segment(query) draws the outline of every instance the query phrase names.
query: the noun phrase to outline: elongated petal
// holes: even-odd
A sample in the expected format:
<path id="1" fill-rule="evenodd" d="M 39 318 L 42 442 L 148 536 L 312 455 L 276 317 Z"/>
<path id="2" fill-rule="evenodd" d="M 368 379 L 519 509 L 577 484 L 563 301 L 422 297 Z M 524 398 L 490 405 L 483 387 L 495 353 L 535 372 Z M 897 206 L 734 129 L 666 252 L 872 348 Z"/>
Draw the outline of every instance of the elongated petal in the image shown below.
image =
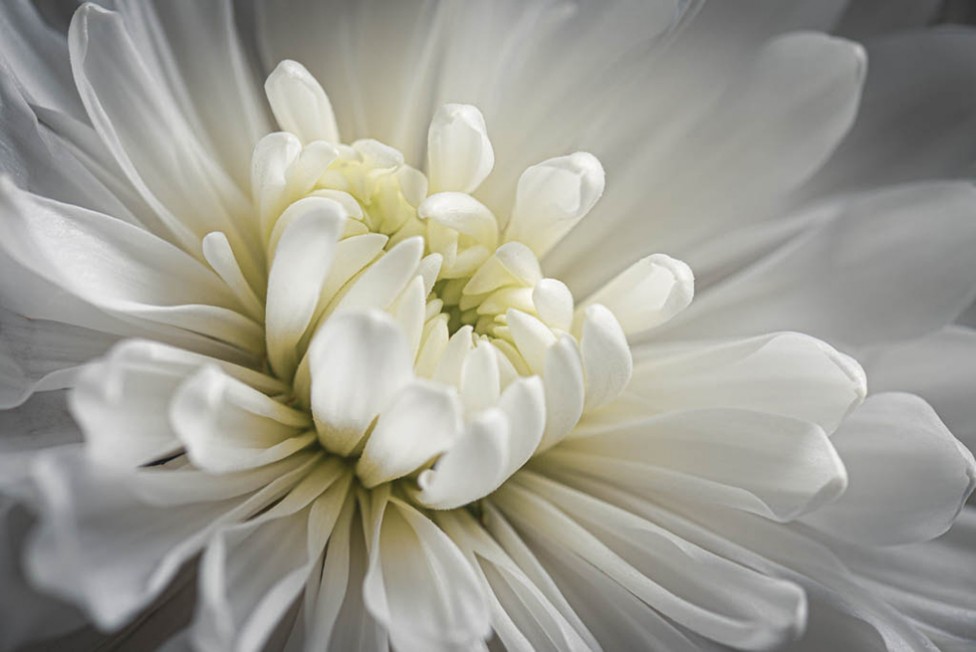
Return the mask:
<path id="1" fill-rule="evenodd" d="M 153 322 L 174 329 L 184 329 L 210 336 L 249 350 L 260 349 L 260 329 L 256 323 L 235 311 L 236 301 L 218 276 L 181 250 L 141 229 L 111 217 L 24 193 L 7 182 L 0 182 L 0 201 L 7 219 L 3 220 L 2 245 L 11 257 L 63 289 L 101 308 L 126 317 Z"/>
<path id="2" fill-rule="evenodd" d="M 813 424 L 779 416 L 734 409 L 710 409 L 669 413 L 588 438 L 570 440 L 548 453 L 545 459 L 566 469 L 562 474 L 587 474 L 626 488 L 643 497 L 666 494 L 679 501 L 710 502 L 759 514 L 775 520 L 788 521 L 837 498 L 847 486 L 847 473 L 839 455 L 822 429 Z"/>
<path id="3" fill-rule="evenodd" d="M 184 381 L 176 391 L 168 411 L 169 420 L 176 434 L 184 445 L 191 460 L 198 467 L 213 473 L 223 473 L 257 467 L 282 459 L 315 442 L 316 438 L 311 420 L 306 414 L 288 407 L 223 373 L 217 368 L 208 365 Z"/>
<path id="4" fill-rule="evenodd" d="M 456 442 L 438 461 L 432 469 L 422 472 L 417 481 L 420 490 L 415 497 L 420 504 L 435 509 L 451 509 L 468 504 L 486 495 L 498 487 L 504 480 L 509 458 L 508 446 L 510 426 L 504 414 L 499 409 L 491 409 L 483 412 L 470 422 Z"/>
<path id="5" fill-rule="evenodd" d="M 569 156 L 554 158 L 527 169 L 520 178 L 514 207 L 506 232 L 506 239 L 521 242 L 528 246 L 540 257 L 544 254 L 573 228 L 593 207 L 603 192 L 605 181 L 603 168 L 598 160 L 592 155 L 582 151 Z"/>
<path id="6" fill-rule="evenodd" d="M 408 342 L 402 332 L 387 315 L 376 312 L 361 313 L 357 312 L 331 317 L 312 343 L 309 352 L 311 375 L 311 407 L 319 437 L 325 447 L 339 454 L 347 454 L 354 449 L 373 420 L 411 376 L 411 362 Z"/>
<path id="7" fill-rule="evenodd" d="M 389 631 L 393 647 L 404 652 L 472 646 L 486 638 L 490 630 L 488 609 L 473 571 L 458 548 L 434 523 L 405 503 L 374 492 L 369 527 L 370 562 L 364 585 L 364 600 L 367 608 Z"/>
<path id="8" fill-rule="evenodd" d="M 678 346 L 670 350 L 648 346 L 637 350 L 634 376 L 628 392 L 640 397 L 635 403 L 643 412 L 702 407 L 727 407 L 751 409 L 798 418 L 819 424 L 829 433 L 834 431 L 844 416 L 860 403 L 866 394 L 866 380 L 863 370 L 853 359 L 810 337 L 794 333 L 782 333 L 724 343 Z"/>
<path id="9" fill-rule="evenodd" d="M 806 521 L 840 538 L 861 543 L 891 545 L 915 542 L 934 538 L 948 529 L 976 485 L 976 464 L 971 453 L 951 435 L 928 404 L 916 397 L 905 394 L 879 394 L 871 397 L 842 425 L 833 440 L 849 472 L 850 487 L 838 501 L 807 517 Z"/>
<path id="10" fill-rule="evenodd" d="M 26 561 L 33 581 L 55 593 L 78 603 L 99 626 L 108 629 L 119 628 L 163 591 L 183 563 L 201 548 L 212 533 L 222 526 L 245 518 L 279 497 L 307 471 L 308 464 L 280 477 L 264 489 L 246 497 L 190 504 L 177 509 L 171 506 L 154 508 L 136 499 L 127 489 L 124 475 L 93 464 L 74 453 L 63 451 L 49 454 L 35 469 L 43 507 L 43 518 Z"/>
<path id="11" fill-rule="evenodd" d="M 494 154 L 488 137 L 483 114 L 472 105 L 445 104 L 433 116 L 428 134 L 427 150 L 428 160 L 428 173 L 432 192 L 453 191 L 468 193 L 476 189 L 490 172 L 494 164 Z"/>
<path id="12" fill-rule="evenodd" d="M 340 143 L 338 129 L 330 101 L 321 86 L 301 63 L 289 59 L 278 64 L 265 83 L 265 90 L 276 119 L 282 130 L 293 133 L 305 144 L 318 140 L 334 143 Z"/>
<path id="13" fill-rule="evenodd" d="M 791 639 L 799 633 L 805 614 L 805 599 L 802 590 L 792 583 L 768 577 L 708 552 L 633 514 L 541 477 L 522 473 L 517 484 L 506 485 L 494 499 L 504 513 L 532 539 L 546 541 L 548 547 L 561 546 L 578 556 L 578 563 L 593 565 L 657 611 L 696 632 L 721 643 L 743 649 L 768 649 Z M 716 582 L 736 587 L 736 593 L 719 593 L 714 590 Z"/>
<path id="14" fill-rule="evenodd" d="M 357 475 L 366 487 L 371 487 L 406 475 L 449 448 L 458 437 L 461 429 L 461 405 L 454 390 L 428 382 L 416 381 L 400 390 L 380 416 L 371 433 L 359 462 L 356 467 Z"/>
<path id="15" fill-rule="evenodd" d="M 288 378 L 298 365 L 297 345 L 315 314 L 326 278 L 331 268 L 336 244 L 341 234 L 346 212 L 338 203 L 328 199 L 309 197 L 291 205 L 279 219 L 274 231 L 281 229 L 269 271 L 265 329 L 269 360 L 279 377 Z"/>

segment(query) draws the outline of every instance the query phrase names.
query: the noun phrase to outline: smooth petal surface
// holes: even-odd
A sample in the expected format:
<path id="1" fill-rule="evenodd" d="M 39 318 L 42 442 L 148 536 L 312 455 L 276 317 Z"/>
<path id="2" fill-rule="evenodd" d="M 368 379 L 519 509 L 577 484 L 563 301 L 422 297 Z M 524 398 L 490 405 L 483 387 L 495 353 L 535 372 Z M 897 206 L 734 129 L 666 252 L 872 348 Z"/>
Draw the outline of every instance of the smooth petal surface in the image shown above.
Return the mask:
<path id="1" fill-rule="evenodd" d="M 312 421 L 306 413 L 287 407 L 247 385 L 228 376 L 215 367 L 207 366 L 182 382 L 176 391 L 168 408 L 169 421 L 176 435 L 185 446 L 188 457 L 198 467 L 211 473 L 224 473 L 253 468 L 280 460 L 316 442 Z"/>
<path id="2" fill-rule="evenodd" d="M 449 448 L 457 440 L 462 427 L 460 402 L 454 390 L 423 381 L 416 381 L 401 389 L 380 416 L 367 442 L 356 468 L 357 475 L 366 487 L 370 488 L 406 475 Z"/>
<path id="3" fill-rule="evenodd" d="M 280 232 L 269 271 L 265 329 L 269 360 L 279 377 L 288 378 L 298 365 L 297 345 L 315 314 L 326 278 L 331 268 L 336 244 L 341 234 L 346 212 L 338 203 L 328 199 L 311 197 L 295 202 L 283 213 L 274 229 Z"/>
<path id="4" fill-rule="evenodd" d="M 973 301 L 976 258 L 970 255 L 976 242 L 976 190 L 968 183 L 931 183 L 894 188 L 838 200 L 830 217 L 820 220 L 781 248 L 704 294 L 700 294 L 694 305 L 664 327 L 658 335 L 667 338 L 705 338 L 750 334 L 786 329 L 802 331 L 833 343 L 857 346 L 916 337 L 938 329 L 954 320 Z"/>
<path id="5" fill-rule="evenodd" d="M 905 394 L 879 394 L 871 397 L 844 423 L 832 439 L 849 472 L 850 487 L 838 501 L 807 517 L 805 521 L 841 539 L 875 545 L 894 545 L 927 540 L 939 535 L 949 528 L 976 485 L 976 463 L 972 454 L 951 435 L 928 404 L 916 397 Z"/>
<path id="6" fill-rule="evenodd" d="M 371 501 L 371 520 L 368 524 L 370 560 L 363 591 L 366 607 L 389 631 L 393 647 L 404 652 L 457 649 L 477 645 L 490 631 L 488 610 L 473 570 L 453 542 L 432 522 L 412 507 L 396 499 L 391 499 L 379 492 L 374 492 Z"/>
<path id="7" fill-rule="evenodd" d="M 493 499 L 514 524 L 533 541 L 540 540 L 566 548 L 578 558 L 578 563 L 591 564 L 655 610 L 694 631 L 719 642 L 743 649 L 767 649 L 791 639 L 799 632 L 805 612 L 805 600 L 801 590 L 791 583 L 766 577 L 706 551 L 635 515 L 533 474 L 521 474 L 517 483 L 506 485 Z M 717 581 L 737 587 L 735 596 L 714 591 Z M 706 567 L 709 580 L 704 581 Z"/>
<path id="8" fill-rule="evenodd" d="M 494 164 L 494 153 L 487 134 L 484 117 L 476 107 L 470 105 L 446 104 L 435 113 L 430 126 L 427 143 L 428 171 L 431 193 L 446 191 L 471 192 L 476 189 L 490 172 Z"/>
<path id="9" fill-rule="evenodd" d="M 694 293 L 694 277 L 691 269 L 683 262 L 662 254 L 654 254 L 638 261 L 619 274 L 589 297 L 580 305 L 580 310 L 591 304 L 602 304 L 612 312 L 627 335 L 636 335 L 664 323 L 683 310 L 690 304 Z"/>
<path id="10" fill-rule="evenodd" d="M 664 493 L 679 501 L 712 502 L 780 521 L 788 521 L 838 498 L 847 486 L 847 473 L 839 455 L 822 429 L 813 424 L 778 416 L 733 409 L 709 409 L 669 413 L 591 437 L 570 440 L 550 451 L 535 464 L 566 480 L 574 474 L 590 475 L 648 498 Z"/>
<path id="11" fill-rule="evenodd" d="M 325 447 L 339 454 L 348 454 L 354 449 L 373 420 L 411 376 L 411 363 L 408 343 L 402 332 L 388 316 L 378 312 L 356 312 L 332 317 L 313 341 L 308 355 L 312 377 L 311 394 L 311 407 L 319 437 Z"/>
<path id="12" fill-rule="evenodd" d="M 794 333 L 781 333 L 732 342 L 655 348 L 649 345 L 635 349 L 634 377 L 624 397 L 643 413 L 705 407 L 725 407 L 755 410 L 797 418 L 819 424 L 828 433 L 833 432 L 844 417 L 863 400 L 867 392 L 864 372 L 853 359 L 810 337 Z"/>
<path id="13" fill-rule="evenodd" d="M 34 537 L 26 563 L 33 581 L 60 596 L 77 601 L 100 627 L 118 629 L 163 591 L 183 563 L 201 548 L 212 533 L 224 524 L 245 518 L 274 500 L 297 481 L 296 471 L 283 475 L 264 489 L 248 497 L 196 503 L 180 507 L 153 508 L 135 498 L 126 488 L 125 476 L 85 460 L 75 451 L 63 451 L 50 454 L 36 466 L 35 473 L 41 495 L 43 519 Z"/>
<path id="14" fill-rule="evenodd" d="M 295 61 L 285 60 L 278 64 L 265 83 L 265 91 L 276 119 L 281 129 L 296 135 L 303 144 L 319 140 L 331 143 L 340 143 L 339 134 L 331 104 L 324 90 L 304 66 Z"/>

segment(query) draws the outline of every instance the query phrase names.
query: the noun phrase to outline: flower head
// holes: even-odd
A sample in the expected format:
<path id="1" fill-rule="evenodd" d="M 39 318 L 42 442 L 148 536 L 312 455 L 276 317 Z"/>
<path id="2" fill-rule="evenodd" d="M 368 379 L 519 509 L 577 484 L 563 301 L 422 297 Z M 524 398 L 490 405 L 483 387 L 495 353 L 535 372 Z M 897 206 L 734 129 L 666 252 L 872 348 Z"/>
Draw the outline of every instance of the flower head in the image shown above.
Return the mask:
<path id="1" fill-rule="evenodd" d="M 262 101 L 249 83 L 230 8 L 121 4 L 117 12 L 86 4 L 74 15 L 66 40 L 76 97 L 19 107 L 48 129 L 34 134 L 63 155 L 79 195 L 18 178 L 0 178 L 2 262 L 22 283 L 4 285 L 3 329 L 17 343 L 4 399 L 32 429 L 39 414 L 60 414 L 54 446 L 18 453 L 6 488 L 36 509 L 39 522 L 26 549 L 26 570 L 33 584 L 79 607 L 98 628 L 116 632 L 165 595 L 196 581 L 198 595 L 191 622 L 175 618 L 173 643 L 186 640 L 199 650 L 297 649 L 482 650 L 492 636 L 507 649 L 697 649 L 714 645 L 763 651 L 791 643 L 825 610 L 862 615 L 893 647 L 941 635 L 903 623 L 870 588 L 889 580 L 870 566 L 885 557 L 864 552 L 877 544 L 918 543 L 947 531 L 976 482 L 976 463 L 924 401 L 904 393 L 868 396 L 865 370 L 839 347 L 828 315 L 809 329 L 829 341 L 795 331 L 768 298 L 784 290 L 758 270 L 730 276 L 729 289 L 694 302 L 692 267 L 654 247 L 692 253 L 714 287 L 729 259 L 706 248 L 723 226 L 699 217 L 723 203 L 731 215 L 774 211 L 828 159 L 839 138 L 850 128 L 865 73 L 860 46 L 809 32 L 775 38 L 735 70 L 741 88 L 713 106 L 755 149 L 734 149 L 711 158 L 706 183 L 647 163 L 677 141 L 691 149 L 729 125 L 694 130 L 695 114 L 629 159 L 634 146 L 604 123 L 613 158 L 609 176 L 596 155 L 572 147 L 550 152 L 567 124 L 536 139 L 490 117 L 504 114 L 489 95 L 484 105 L 400 98 L 385 70 L 373 69 L 383 83 L 328 89 L 304 65 L 341 65 L 323 54 L 302 61 L 281 57 L 266 75 Z M 802 248 L 819 230 L 835 226 L 835 204 L 814 202 L 808 212 L 782 226 L 728 239 L 732 260 L 774 247 L 799 232 L 767 265 L 788 278 L 791 264 L 821 253 L 843 270 L 841 249 Z M 633 17 L 616 6 L 603 20 L 573 5 L 529 3 L 497 23 L 531 31 L 554 25 L 596 37 Z M 207 19 L 228 50 L 215 60 L 229 78 L 195 68 L 196 40 L 183 52 L 176 45 L 188 17 Z M 280 37 L 318 24 L 315 7 L 263 6 L 264 54 L 285 49 Z M 658 44 L 676 35 L 674 18 L 687 8 L 649 2 L 638 17 L 654 28 Z M 464 45 L 421 39 L 420 61 L 442 58 L 438 74 L 448 79 Z M 760 121 L 752 113 L 805 69 L 789 109 Z M 354 50 L 396 48 L 400 34 L 368 26 Z M 811 118 L 811 136 L 785 152 L 776 140 L 794 126 L 794 112 Z M 429 19 L 437 29 L 483 10 L 440 3 Z M 943 205 L 968 206 L 975 193 L 961 185 L 928 190 Z M 580 78 L 600 80 L 586 56 L 570 56 Z M 601 199 L 620 171 L 622 187 L 605 210 Z M 528 118 L 544 120 L 537 103 L 524 106 Z M 479 95 L 463 83 L 451 89 L 466 97 Z M 496 152 L 492 137 L 500 127 L 504 143 Z M 755 198 L 760 181 L 776 191 Z M 512 61 L 520 40 L 501 50 Z M 690 219 L 682 233 L 661 230 Z M 722 174 L 737 163 L 749 174 Z"/>

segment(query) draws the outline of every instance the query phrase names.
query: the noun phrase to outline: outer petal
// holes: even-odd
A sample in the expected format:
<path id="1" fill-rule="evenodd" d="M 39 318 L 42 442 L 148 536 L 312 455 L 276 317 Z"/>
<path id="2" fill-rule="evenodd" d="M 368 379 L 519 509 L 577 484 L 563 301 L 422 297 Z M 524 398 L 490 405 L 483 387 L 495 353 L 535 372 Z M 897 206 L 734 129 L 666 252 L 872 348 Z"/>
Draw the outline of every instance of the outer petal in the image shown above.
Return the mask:
<path id="1" fill-rule="evenodd" d="M 689 629 L 721 643 L 743 649 L 768 649 L 793 638 L 802 626 L 805 613 L 805 599 L 799 587 L 749 570 L 700 548 L 635 515 L 534 474 L 522 473 L 517 482 L 506 485 L 493 499 L 523 533 L 546 549 L 561 547 L 572 553 L 578 564 L 590 564 L 657 611 Z M 737 589 L 734 596 L 713 591 L 716 583 Z"/>
<path id="2" fill-rule="evenodd" d="M 937 329 L 954 320 L 973 301 L 976 258 L 971 255 L 976 243 L 976 190 L 970 184 L 932 183 L 896 188 L 838 200 L 831 212 L 778 250 L 700 296 L 692 306 L 662 329 L 661 338 L 707 338 L 794 329 L 837 343 L 860 345 L 915 337 Z"/>
<path id="3" fill-rule="evenodd" d="M 404 652 L 457 649 L 477 645 L 490 631 L 488 610 L 475 575 L 462 553 L 436 525 L 409 505 L 378 491 L 373 491 L 368 522 L 370 562 L 364 585 L 364 598 L 367 608 L 389 631 L 393 647 Z"/>
<path id="4" fill-rule="evenodd" d="M 813 338 L 795 333 L 781 333 L 724 343 L 665 346 L 646 346 L 636 349 L 634 378 L 621 403 L 610 407 L 602 414 L 594 415 L 593 427 L 598 428 L 601 421 L 614 421 L 617 409 L 624 419 L 628 411 L 648 414 L 672 410 L 706 407 L 723 407 L 749 409 L 798 418 L 818 424 L 829 433 L 835 429 L 846 414 L 863 400 L 866 393 L 866 382 L 863 370 L 854 360 Z"/>
<path id="5" fill-rule="evenodd" d="M 309 352 L 311 376 L 311 407 L 320 439 L 327 448 L 341 454 L 347 454 L 355 448 L 372 421 L 394 395 L 410 378 L 411 363 L 408 343 L 404 334 L 387 315 L 377 312 L 343 314 L 330 319 L 312 342 Z"/>
<path id="6" fill-rule="evenodd" d="M 847 474 L 839 456 L 823 430 L 813 424 L 777 416 L 733 409 L 712 409 L 669 413 L 592 437 L 571 440 L 552 450 L 533 464 L 552 473 L 590 475 L 648 498 L 664 493 L 679 501 L 712 502 L 762 515 L 775 520 L 788 521 L 838 498 L 847 486 Z"/>
<path id="7" fill-rule="evenodd" d="M 153 508 L 135 498 L 127 489 L 125 477 L 104 467 L 96 467 L 73 451 L 62 451 L 49 455 L 37 465 L 35 472 L 41 495 L 43 519 L 32 543 L 27 563 L 32 580 L 47 590 L 79 603 L 99 626 L 108 629 L 118 628 L 161 593 L 185 561 L 198 551 L 213 532 L 225 524 L 245 518 L 279 497 L 305 473 L 308 463 L 283 475 L 264 489 L 249 496 L 190 504 L 177 509 L 172 507 Z"/>
<path id="8" fill-rule="evenodd" d="M 881 394 L 870 397 L 841 427 L 832 439 L 849 471 L 850 487 L 838 501 L 806 517 L 805 521 L 839 538 L 861 543 L 891 545 L 915 542 L 933 538 L 949 528 L 976 485 L 976 463 L 972 454 L 951 435 L 930 406 L 916 397 L 905 394 Z"/>

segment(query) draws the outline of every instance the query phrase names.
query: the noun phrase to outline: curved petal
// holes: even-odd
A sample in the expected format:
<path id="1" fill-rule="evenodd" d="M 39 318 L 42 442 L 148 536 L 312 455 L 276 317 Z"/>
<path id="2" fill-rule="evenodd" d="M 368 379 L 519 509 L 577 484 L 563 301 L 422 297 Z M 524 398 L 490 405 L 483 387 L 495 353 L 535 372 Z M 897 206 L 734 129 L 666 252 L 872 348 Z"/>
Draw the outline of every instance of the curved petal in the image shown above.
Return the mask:
<path id="1" fill-rule="evenodd" d="M 486 638 L 490 631 L 489 614 L 480 586 L 470 565 L 452 541 L 432 522 L 409 505 L 380 491 L 373 491 L 367 524 L 370 560 L 363 590 L 365 604 L 374 617 L 388 629 L 394 647 L 405 652 L 472 646 Z"/>
<path id="2" fill-rule="evenodd" d="M 892 393 L 872 396 L 844 422 L 832 439 L 849 472 L 850 483 L 847 491 L 839 500 L 806 517 L 804 521 L 845 540 L 876 545 L 895 545 L 931 539 L 948 530 L 976 485 L 976 463 L 972 454 L 951 435 L 928 404 L 913 395 Z"/>
<path id="3" fill-rule="evenodd" d="M 402 331 L 388 315 L 377 312 L 353 312 L 331 317 L 312 342 L 308 355 L 311 377 L 311 408 L 320 439 L 326 448 L 340 454 L 348 454 L 357 446 L 370 424 L 403 385 L 409 381 L 412 368 L 408 343 Z"/>
<path id="4" fill-rule="evenodd" d="M 669 413 L 590 437 L 569 440 L 540 458 L 537 464 L 548 473 L 589 475 L 628 489 L 647 498 L 665 493 L 678 501 L 712 502 L 780 521 L 792 520 L 838 498 L 847 486 L 847 474 L 841 459 L 823 430 L 814 424 L 778 416 L 734 409 L 707 409 Z"/>
<path id="5" fill-rule="evenodd" d="M 713 407 L 749 409 L 801 419 L 818 424 L 829 433 L 833 432 L 844 417 L 864 399 L 867 390 L 864 372 L 854 360 L 813 338 L 796 333 L 780 333 L 753 338 L 720 343 L 678 344 L 672 347 L 648 345 L 635 348 L 635 366 L 633 380 L 624 395 L 626 405 L 610 405 L 604 418 L 613 423 L 615 408 L 626 414 L 625 406 L 645 415 L 673 410 Z"/>
<path id="6" fill-rule="evenodd" d="M 493 498 L 493 502 L 532 540 L 542 540 L 548 550 L 560 546 L 581 564 L 594 567 L 661 614 L 706 637 L 741 649 L 767 649 L 796 637 L 801 629 L 805 615 L 805 598 L 801 589 L 794 584 L 755 572 L 696 546 L 633 514 L 536 475 L 523 471 L 515 482 L 506 484 Z M 734 592 L 720 593 L 713 590 L 717 584 L 735 588 Z"/>
<path id="7" fill-rule="evenodd" d="M 970 183 L 928 183 L 888 189 L 834 200 L 826 216 L 769 255 L 705 293 L 701 293 L 691 307 L 658 331 L 656 336 L 672 339 L 707 338 L 754 334 L 776 330 L 799 330 L 834 343 L 857 346 L 917 337 L 952 322 L 973 301 L 976 260 L 971 254 L 976 244 L 976 191 Z"/>

